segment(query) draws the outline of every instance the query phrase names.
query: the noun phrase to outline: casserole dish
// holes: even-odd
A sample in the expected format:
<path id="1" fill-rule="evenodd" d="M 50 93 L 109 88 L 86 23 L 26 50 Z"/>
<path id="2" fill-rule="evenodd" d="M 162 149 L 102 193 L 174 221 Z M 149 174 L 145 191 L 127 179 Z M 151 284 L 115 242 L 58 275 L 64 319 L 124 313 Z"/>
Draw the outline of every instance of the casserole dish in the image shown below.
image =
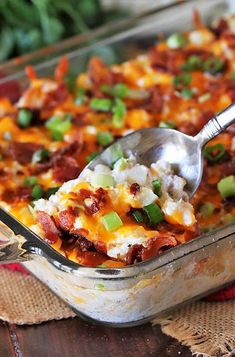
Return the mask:
<path id="1" fill-rule="evenodd" d="M 24 266 L 71 306 L 79 315 L 92 320 L 115 326 L 129 326 L 139 324 L 149 320 L 172 307 L 202 295 L 232 281 L 235 276 L 234 265 L 234 224 L 218 230 L 211 232 L 185 244 L 168 251 L 157 257 L 145 262 L 121 268 L 103 269 L 80 266 L 60 256 L 43 242 L 38 245 L 27 228 L 17 228 L 17 221 L 4 216 L 4 212 L 1 212 L 2 221 L 12 228 L 16 235 L 20 235 L 25 238 L 18 238 L 19 244 L 27 253 L 22 255 L 20 251 L 15 250 L 11 251 L 10 246 L 16 247 L 16 242 L 13 238 L 13 245 L 7 244 L 2 245 L 3 258 L 13 260 L 18 256 L 19 260 L 25 259 Z M 78 71 L 78 61 L 81 71 L 89 55 L 105 46 L 107 57 L 107 46 L 118 47 L 121 54 L 126 54 L 131 51 L 131 56 L 139 50 L 134 44 L 146 45 L 145 33 L 150 40 L 156 30 L 152 25 L 154 20 L 159 25 L 160 19 L 168 18 L 177 8 L 171 8 L 161 13 L 152 14 L 140 20 L 144 22 L 126 33 L 115 35 L 111 38 L 76 52 L 68 53 L 72 67 Z M 222 1 L 215 1 L 211 7 L 206 1 L 199 1 L 197 5 L 202 4 L 204 15 L 211 14 L 217 9 L 221 10 L 220 5 L 225 6 L 226 2 Z M 57 60 L 56 58 L 48 62 L 40 64 L 37 68 L 38 74 L 49 75 Z M 22 73 L 16 73 L 3 80 L 2 83 L 18 79 L 23 87 L 26 81 Z M 192 1 L 184 5 L 178 5 L 181 15 L 186 16 L 196 2 Z M 6 231 L 2 227 L 2 234 L 7 235 Z M 124 60 L 123 56 L 118 61 Z M 118 45 L 120 38 L 122 42 Z"/>

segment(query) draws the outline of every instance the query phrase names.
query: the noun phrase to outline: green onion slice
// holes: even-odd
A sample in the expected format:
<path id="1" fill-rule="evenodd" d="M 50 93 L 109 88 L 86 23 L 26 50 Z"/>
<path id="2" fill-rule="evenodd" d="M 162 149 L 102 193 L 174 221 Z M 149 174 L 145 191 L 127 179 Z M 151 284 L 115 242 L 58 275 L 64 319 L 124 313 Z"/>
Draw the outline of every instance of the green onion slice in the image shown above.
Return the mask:
<path id="1" fill-rule="evenodd" d="M 173 84 L 175 88 L 181 87 L 185 87 L 189 86 L 190 82 L 191 84 L 192 77 L 191 73 L 182 73 L 180 74 L 175 76 L 173 80 Z"/>
<path id="2" fill-rule="evenodd" d="M 41 149 L 34 152 L 34 153 L 32 157 L 32 164 L 37 164 L 35 163 L 43 162 L 47 159 L 49 158 L 49 151 L 46 149 Z"/>
<path id="3" fill-rule="evenodd" d="M 27 176 L 24 181 L 24 184 L 27 186 L 32 186 L 36 185 L 38 181 L 37 182 L 37 177 L 33 176 Z"/>
<path id="4" fill-rule="evenodd" d="M 158 179 L 156 179 L 152 181 L 153 189 L 154 193 L 158 196 L 160 197 L 161 193 L 161 181 Z"/>
<path id="5" fill-rule="evenodd" d="M 211 74 L 215 74 L 221 71 L 223 67 L 223 61 L 219 58 L 213 57 L 215 58 L 210 58 L 203 63 L 203 70 Z"/>
<path id="6" fill-rule="evenodd" d="M 202 65 L 202 62 L 199 56 L 195 55 L 193 55 L 188 58 L 186 63 L 182 65 L 181 69 L 187 71 L 200 70 Z"/>
<path id="7" fill-rule="evenodd" d="M 223 219 L 226 224 L 230 224 L 235 222 L 235 215 L 230 213 L 224 215 Z"/>
<path id="8" fill-rule="evenodd" d="M 59 189 L 61 187 L 50 187 L 52 188 L 48 188 L 45 194 L 46 196 L 46 198 L 48 198 L 52 195 L 56 193 Z"/>
<path id="9" fill-rule="evenodd" d="M 97 135 L 97 140 L 100 145 L 105 146 L 106 146 L 112 143 L 114 139 L 114 138 L 112 134 L 113 133 L 107 132 L 99 132 Z"/>
<path id="10" fill-rule="evenodd" d="M 172 49 L 176 49 L 184 47 L 188 42 L 187 38 L 182 34 L 180 33 L 173 33 L 169 38 L 168 36 L 167 42 L 167 46 Z"/>
<path id="11" fill-rule="evenodd" d="M 25 128 L 29 127 L 31 123 L 32 119 L 32 115 L 31 111 L 30 111 L 27 109 L 20 109 L 18 113 L 18 115 L 17 120 L 20 127 Z"/>
<path id="12" fill-rule="evenodd" d="M 100 154 L 98 152 L 94 152 L 90 154 L 86 157 L 86 162 L 89 163 L 94 159 L 96 158 L 94 157 L 96 157 Z"/>
<path id="13" fill-rule="evenodd" d="M 228 197 L 233 196 L 235 195 L 235 177 L 234 175 L 230 175 L 220 180 L 217 185 L 218 191 L 219 191 L 221 196 L 224 198 Z"/>
<path id="14" fill-rule="evenodd" d="M 126 108 L 125 104 L 120 98 L 116 98 L 114 104 L 112 108 L 113 115 L 112 119 L 112 123 L 115 128 L 121 128 L 124 126 L 125 122 Z"/>
<path id="15" fill-rule="evenodd" d="M 31 196 L 33 200 L 36 200 L 42 198 L 44 193 L 42 187 L 39 185 L 35 185 L 32 190 Z"/>
<path id="16" fill-rule="evenodd" d="M 113 167 L 116 162 L 120 159 L 124 157 L 124 155 L 120 145 L 119 144 L 116 144 L 112 145 L 110 149 L 111 161 L 111 166 Z"/>
<path id="17" fill-rule="evenodd" d="M 129 89 L 127 85 L 123 83 L 117 83 L 117 84 L 113 86 L 112 91 L 113 96 L 116 97 L 123 98 L 127 96 L 129 91 Z"/>
<path id="18" fill-rule="evenodd" d="M 103 112 L 110 111 L 112 108 L 112 101 L 110 99 L 106 98 L 92 98 L 90 102 L 90 106 L 93 110 L 100 111 L 105 111 Z"/>
<path id="19" fill-rule="evenodd" d="M 77 89 L 75 100 L 75 104 L 80 105 L 84 103 L 86 96 L 85 98 L 85 94 L 86 90 L 83 88 L 81 87 Z"/>
<path id="20" fill-rule="evenodd" d="M 112 175 L 106 173 L 102 173 L 94 172 L 92 176 L 91 181 L 92 186 L 97 187 L 103 187 L 103 188 L 107 187 L 111 187 L 115 185 L 114 179 Z"/>
<path id="21" fill-rule="evenodd" d="M 175 123 L 170 121 L 167 121 L 163 122 L 165 121 L 160 121 L 159 126 L 159 128 L 168 128 L 172 129 L 175 128 Z"/>
<path id="22" fill-rule="evenodd" d="M 164 220 L 164 216 L 163 213 L 160 208 L 155 202 L 144 207 L 143 209 L 146 214 L 148 218 L 149 224 L 151 226 L 153 226 L 159 223 Z"/>
<path id="23" fill-rule="evenodd" d="M 107 231 L 113 231 L 119 228 L 123 225 L 123 223 L 121 219 L 118 214 L 114 211 L 112 211 L 107 214 L 101 217 L 101 220 L 104 226 Z"/>
<path id="24" fill-rule="evenodd" d="M 180 93 L 181 96 L 186 99 L 191 99 L 193 96 L 193 91 L 191 89 L 187 88 L 183 88 Z"/>
<path id="25" fill-rule="evenodd" d="M 203 154 L 206 159 L 208 159 L 208 161 L 214 163 L 218 161 L 218 160 L 224 156 L 226 150 L 223 144 L 217 144 L 215 145 L 206 147 L 203 151 Z"/>
<path id="26" fill-rule="evenodd" d="M 137 223 L 142 223 L 144 222 L 144 218 L 143 215 L 140 210 L 135 210 L 131 212 L 131 214 Z"/>
<path id="27" fill-rule="evenodd" d="M 204 219 L 205 218 L 209 218 L 213 213 L 215 209 L 215 207 L 212 203 L 208 202 L 204 204 L 200 207 L 201 208 L 199 210 Z"/>

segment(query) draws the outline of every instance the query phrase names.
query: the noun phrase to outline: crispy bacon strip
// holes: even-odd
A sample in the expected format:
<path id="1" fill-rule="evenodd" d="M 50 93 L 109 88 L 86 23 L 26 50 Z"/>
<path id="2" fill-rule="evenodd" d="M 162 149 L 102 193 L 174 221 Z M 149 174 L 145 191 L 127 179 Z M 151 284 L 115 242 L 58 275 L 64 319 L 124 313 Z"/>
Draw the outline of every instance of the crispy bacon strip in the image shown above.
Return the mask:
<path id="1" fill-rule="evenodd" d="M 60 233 L 55 224 L 53 217 L 52 217 L 46 213 L 41 211 L 37 211 L 37 223 L 38 221 L 41 225 L 45 234 L 45 238 L 48 242 L 52 244 L 56 242 L 59 238 L 60 237 Z"/>
<path id="2" fill-rule="evenodd" d="M 24 143 L 12 141 L 9 147 L 9 153 L 11 157 L 22 165 L 30 163 L 32 159 L 33 154 L 38 150 L 43 148 L 43 146 L 39 144 L 28 142 Z"/>

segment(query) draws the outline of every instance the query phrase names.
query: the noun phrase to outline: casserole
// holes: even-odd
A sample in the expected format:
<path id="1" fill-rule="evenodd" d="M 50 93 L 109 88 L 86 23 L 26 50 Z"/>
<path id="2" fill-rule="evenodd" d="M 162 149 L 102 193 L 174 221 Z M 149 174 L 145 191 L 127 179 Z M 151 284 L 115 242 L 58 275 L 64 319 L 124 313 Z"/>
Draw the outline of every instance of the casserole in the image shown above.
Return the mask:
<path id="1" fill-rule="evenodd" d="M 141 323 L 150 319 L 171 307 L 214 289 L 233 280 L 234 274 L 233 262 L 234 258 L 233 248 L 234 224 L 178 247 L 151 260 L 132 266 L 108 269 L 90 268 L 73 265 L 69 262 L 62 261 L 56 256 L 52 257 L 50 249 L 44 245 L 42 249 L 29 240 L 23 245 L 29 252 L 30 260 L 24 263 L 27 268 L 75 309 L 79 314 L 97 321 L 118 326 L 124 326 Z M 152 31 L 148 23 L 136 28 L 136 32 L 130 31 L 141 41 L 141 33 L 145 28 L 151 36 Z M 50 63 L 40 65 L 38 69 L 43 68 L 51 69 Z M 119 35 L 115 38 L 123 37 L 129 45 L 131 40 L 125 35 Z M 20 73 L 7 78 L 10 80 L 22 77 Z M 16 232 L 27 238 L 27 230 L 22 232 Z M 68 56 L 74 61 L 74 52 Z M 189 3 L 183 8 L 188 11 Z M 225 4 L 219 1 L 215 4 Z"/>

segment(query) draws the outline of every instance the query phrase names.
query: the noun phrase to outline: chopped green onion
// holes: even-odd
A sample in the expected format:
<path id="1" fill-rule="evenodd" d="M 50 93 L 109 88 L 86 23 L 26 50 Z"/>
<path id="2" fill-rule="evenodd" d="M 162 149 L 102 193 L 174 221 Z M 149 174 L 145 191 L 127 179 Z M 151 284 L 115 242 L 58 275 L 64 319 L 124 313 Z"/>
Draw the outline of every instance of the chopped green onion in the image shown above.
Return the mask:
<path id="1" fill-rule="evenodd" d="M 211 98 L 211 94 L 209 93 L 210 92 L 206 93 L 198 97 L 198 101 L 199 103 L 203 103 Z"/>
<path id="2" fill-rule="evenodd" d="M 234 222 L 235 222 L 235 214 L 227 213 L 229 214 L 225 214 L 223 218 L 223 219 L 226 224 L 230 224 Z"/>
<path id="3" fill-rule="evenodd" d="M 32 157 L 32 164 L 36 164 L 37 163 L 42 162 L 49 158 L 49 151 L 46 149 L 42 149 L 35 151 Z"/>
<path id="4" fill-rule="evenodd" d="M 112 94 L 112 87 L 111 86 L 107 84 L 102 84 L 104 85 L 101 85 L 100 89 L 103 93 L 111 95 L 109 94 Z"/>
<path id="5" fill-rule="evenodd" d="M 30 111 L 27 109 L 20 109 L 18 113 L 17 121 L 20 127 L 25 128 L 29 127 L 31 123 L 32 119 L 32 115 L 31 111 Z"/>
<path id="6" fill-rule="evenodd" d="M 188 42 L 187 38 L 182 34 L 180 33 L 173 33 L 169 38 L 168 36 L 167 42 L 167 46 L 172 49 L 176 49 L 184 47 Z"/>
<path id="7" fill-rule="evenodd" d="M 213 213 L 215 209 L 215 206 L 211 203 L 208 202 L 208 203 L 203 204 L 200 208 L 199 210 L 201 214 L 203 217 L 204 218 L 209 218 Z"/>
<path id="8" fill-rule="evenodd" d="M 135 211 L 131 211 L 133 212 L 131 213 L 133 217 L 137 223 L 142 223 L 144 222 L 144 218 L 140 210 L 133 210 Z"/>
<path id="9" fill-rule="evenodd" d="M 78 88 L 76 93 L 75 104 L 80 105 L 84 103 L 85 99 L 85 92 L 86 92 L 84 88 L 80 87 L 81 88 Z"/>
<path id="10" fill-rule="evenodd" d="M 127 165 L 127 159 L 123 158 L 120 158 L 119 160 L 114 163 L 114 169 L 120 171 L 122 171 L 126 169 Z"/>
<path id="11" fill-rule="evenodd" d="M 104 290 L 105 286 L 103 284 L 99 283 L 97 284 L 95 284 L 95 288 L 99 290 Z"/>
<path id="12" fill-rule="evenodd" d="M 164 216 L 160 208 L 155 202 L 144 207 L 143 209 L 147 216 L 149 221 L 149 225 L 152 226 L 153 226 L 159 223 L 164 220 Z"/>
<path id="13" fill-rule="evenodd" d="M 119 228 L 123 225 L 123 223 L 121 219 L 118 214 L 114 211 L 112 211 L 107 214 L 101 217 L 101 220 L 104 226 L 107 231 L 113 231 Z"/>
<path id="14" fill-rule="evenodd" d="M 126 108 L 125 104 L 120 98 L 116 98 L 114 104 L 112 108 L 113 115 L 112 119 L 112 123 L 115 128 L 121 128 L 124 126 L 125 122 Z"/>
<path id="15" fill-rule="evenodd" d="M 216 57 L 214 58 L 210 58 L 203 63 L 203 70 L 211 74 L 215 74 L 221 71 L 223 67 L 223 62 L 220 58 L 216 58 Z"/>
<path id="16" fill-rule="evenodd" d="M 235 78 L 235 71 L 232 71 L 232 73 L 231 71 L 229 75 L 230 79 L 234 80 Z"/>
<path id="17" fill-rule="evenodd" d="M 104 264 L 99 264 L 101 265 L 97 265 L 96 268 L 106 268 L 108 267 Z"/>
<path id="18" fill-rule="evenodd" d="M 187 88 L 183 88 L 180 93 L 181 96 L 186 99 L 191 99 L 193 96 L 193 91 L 191 89 Z"/>
<path id="19" fill-rule="evenodd" d="M 45 194 L 46 196 L 46 198 L 48 198 L 52 195 L 56 193 L 59 189 L 61 187 L 50 187 L 52 188 L 48 188 Z"/>
<path id="20" fill-rule="evenodd" d="M 235 195 L 235 177 L 233 174 L 222 179 L 218 182 L 217 187 L 219 191 L 221 196 L 224 198 L 228 197 L 233 196 Z"/>
<path id="21" fill-rule="evenodd" d="M 98 152 L 94 152 L 92 153 L 86 157 L 86 162 L 89 163 L 94 159 L 96 158 L 94 157 L 96 157 L 100 154 Z"/>
<path id="22" fill-rule="evenodd" d="M 112 92 L 113 96 L 117 97 L 122 98 L 126 97 L 129 91 L 129 89 L 127 85 L 123 83 L 118 83 L 112 88 Z"/>
<path id="23" fill-rule="evenodd" d="M 42 198 L 44 193 L 42 187 L 39 185 L 35 185 L 32 190 L 31 196 L 33 200 L 36 200 Z"/>
<path id="24" fill-rule="evenodd" d="M 104 98 L 92 98 L 90 102 L 90 107 L 95 110 L 100 111 L 110 111 L 112 107 L 112 101 L 110 99 Z"/>
<path id="25" fill-rule="evenodd" d="M 32 186 L 36 185 L 38 181 L 37 182 L 37 177 L 33 176 L 27 176 L 24 181 L 24 184 L 27 186 Z"/>
<path id="26" fill-rule="evenodd" d="M 97 140 L 100 145 L 105 146 L 106 146 L 112 143 L 114 139 L 112 133 L 108 132 L 99 132 L 97 135 Z"/>
<path id="27" fill-rule="evenodd" d="M 224 156 L 226 150 L 223 144 L 217 144 L 215 145 L 206 147 L 203 151 L 204 157 L 208 159 L 208 161 L 214 163 L 218 161 L 218 160 Z"/>
<path id="28" fill-rule="evenodd" d="M 159 127 L 160 128 L 169 128 L 171 129 L 175 128 L 175 123 L 170 121 L 165 121 L 167 122 L 161 121 L 160 120 Z"/>
<path id="29" fill-rule="evenodd" d="M 94 172 L 91 179 L 91 185 L 95 187 L 110 187 L 114 186 L 114 179 L 112 175 L 106 173 L 102 173 Z"/>
<path id="30" fill-rule="evenodd" d="M 47 121 L 45 125 L 51 132 L 52 136 L 53 139 L 59 141 L 63 140 L 63 134 L 65 134 L 71 127 L 71 114 L 68 115 L 70 116 L 67 115 L 63 118 L 62 118 L 58 116 L 53 116 L 48 120 Z"/>
<path id="31" fill-rule="evenodd" d="M 124 155 L 120 145 L 119 144 L 115 144 L 111 146 L 110 150 L 111 154 L 110 152 L 111 158 L 111 166 L 112 166 L 120 159 L 124 157 Z"/>
<path id="32" fill-rule="evenodd" d="M 192 75 L 189 73 L 181 73 L 183 74 L 176 75 L 173 80 L 173 84 L 175 88 L 180 87 L 186 87 L 190 84 L 192 79 Z"/>
<path id="33" fill-rule="evenodd" d="M 161 193 L 161 181 L 158 179 L 156 179 L 152 181 L 153 189 L 154 193 L 158 196 L 160 197 Z"/>
<path id="34" fill-rule="evenodd" d="M 181 66 L 182 70 L 191 71 L 196 70 L 200 70 L 202 65 L 202 62 L 199 56 L 195 55 L 193 55 L 188 58 L 186 63 Z"/>

